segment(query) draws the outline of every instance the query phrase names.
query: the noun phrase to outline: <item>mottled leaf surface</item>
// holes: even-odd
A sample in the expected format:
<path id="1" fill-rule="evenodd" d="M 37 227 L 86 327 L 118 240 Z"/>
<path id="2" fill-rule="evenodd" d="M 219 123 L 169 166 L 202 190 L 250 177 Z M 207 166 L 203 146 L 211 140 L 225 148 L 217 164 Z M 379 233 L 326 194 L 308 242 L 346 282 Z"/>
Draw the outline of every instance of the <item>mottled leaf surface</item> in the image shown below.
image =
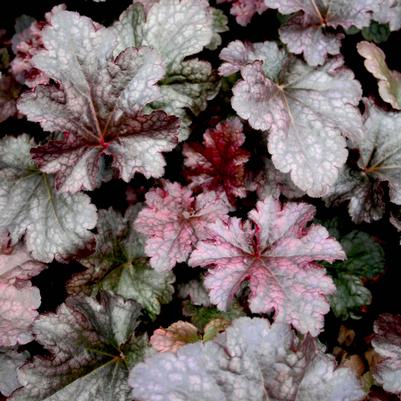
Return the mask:
<path id="1" fill-rule="evenodd" d="M 379 219 L 383 216 L 385 209 L 386 192 L 383 183 L 388 183 L 390 201 L 398 205 L 401 203 L 401 114 L 394 112 L 386 112 L 378 107 L 371 101 L 365 101 L 364 127 L 363 136 L 353 145 L 358 147 L 360 155 L 357 166 L 353 168 L 344 170 L 327 199 L 327 204 L 338 204 L 349 199 L 349 212 L 354 222 L 359 223 L 363 221 L 368 222 Z"/>
<path id="2" fill-rule="evenodd" d="M 127 382 L 128 368 L 133 366 L 142 356 L 145 346 L 143 338 L 133 336 L 141 308 L 136 302 L 103 292 L 98 303 L 94 298 L 82 297 L 68 298 L 66 304 L 61 305 L 55 314 L 42 315 L 35 323 L 34 328 L 36 339 L 50 353 L 50 357 L 34 357 L 33 361 L 23 366 L 18 373 L 18 379 L 24 387 L 16 392 L 9 400 L 16 401 L 63 401 L 73 398 L 78 401 L 108 400 L 125 401 L 129 398 L 129 388 Z"/>
<path id="3" fill-rule="evenodd" d="M 249 221 L 243 222 L 237 218 L 230 218 L 227 223 L 219 221 L 208 225 L 209 237 L 199 242 L 189 261 L 190 266 L 210 267 L 205 280 L 211 300 L 220 310 L 226 310 L 243 283 L 247 282 L 250 289 L 249 306 L 252 313 L 264 313 L 275 312 L 275 320 L 291 323 L 301 332 L 317 335 L 323 326 L 323 316 L 329 309 L 327 298 L 336 288 L 324 269 L 315 262 L 319 260 L 332 262 L 336 259 L 344 259 L 345 255 L 339 243 L 330 237 L 325 228 L 319 225 L 305 226 L 313 218 L 315 211 L 314 207 L 303 203 L 289 203 L 283 206 L 270 196 L 259 202 L 255 209 L 249 213 Z"/>
<path id="4" fill-rule="evenodd" d="M 240 318 L 233 322 L 232 326 L 214 340 L 204 343 L 185 345 L 175 353 L 160 353 L 137 365 L 131 372 L 129 379 L 130 384 L 133 388 L 133 397 L 139 401 L 281 401 L 308 401 L 312 400 L 329 401 L 357 401 L 363 398 L 364 394 L 354 375 L 346 368 L 336 368 L 334 360 L 322 352 L 316 341 L 309 336 L 302 344 L 287 325 L 280 323 L 269 324 L 266 320 L 260 319 Z"/>
<path id="5" fill-rule="evenodd" d="M 324 64 L 328 54 L 335 55 L 340 53 L 341 39 L 345 36 L 340 33 L 335 33 L 327 32 L 327 27 L 336 28 L 340 26 L 347 29 L 353 26 L 358 28 L 362 28 L 369 25 L 374 10 L 377 2 L 372 0 L 265 0 L 266 6 L 278 9 L 281 14 L 290 14 L 295 13 L 284 26 L 280 28 L 280 39 L 287 45 L 290 52 L 297 54 L 303 53 L 305 59 L 309 65 L 313 66 Z"/>
<path id="6" fill-rule="evenodd" d="M 401 110 L 401 73 L 397 71 L 393 71 L 389 69 L 386 63 L 386 58 L 384 52 L 378 47 L 375 44 L 363 41 L 358 44 L 357 48 L 360 55 L 365 58 L 364 64 L 368 71 L 372 73 L 374 77 L 378 80 L 379 93 L 383 100 L 390 104 L 394 109 Z"/>
<path id="7" fill-rule="evenodd" d="M 134 225 L 136 230 L 146 237 L 145 252 L 150 258 L 150 264 L 156 271 L 167 271 L 172 269 L 176 263 L 185 262 L 188 258 L 197 242 L 207 235 L 206 228 L 207 224 L 220 218 L 224 219 L 228 211 L 228 206 L 224 197 L 214 192 L 205 192 L 195 197 L 190 189 L 185 188 L 177 183 L 166 182 L 163 188 L 153 189 L 146 194 L 146 207 L 139 213 Z"/>
<path id="8" fill-rule="evenodd" d="M 374 325 L 374 329 L 375 335 L 372 341 L 373 349 L 379 354 L 381 358 L 374 376 L 377 381 L 381 384 L 385 390 L 397 394 L 401 394 L 401 315 L 382 314 L 376 321 Z"/>
<path id="9" fill-rule="evenodd" d="M 133 223 L 142 205 L 135 205 L 128 209 L 124 217 L 119 213 L 111 209 L 99 211 L 99 219 L 97 227 L 96 244 L 96 250 L 91 256 L 79 261 L 86 267 L 85 271 L 75 274 L 67 284 L 67 290 L 69 294 L 78 294 L 83 292 L 88 295 L 96 295 L 100 289 L 109 290 L 127 299 L 133 299 L 144 307 L 151 316 L 157 316 L 160 312 L 160 304 L 169 302 L 174 291 L 173 284 L 175 280 L 174 274 L 170 272 L 158 272 L 151 268 L 144 252 L 144 240 L 133 227 Z"/>
<path id="10" fill-rule="evenodd" d="M 113 61 L 112 52 L 117 43 L 115 32 L 99 26 L 90 19 L 71 12 L 63 11 L 51 17 L 51 25 L 43 31 L 42 36 L 46 48 L 33 58 L 35 66 L 63 85 L 60 89 L 53 86 L 38 86 L 34 92 L 24 94 L 19 101 L 19 109 L 29 120 L 39 122 L 46 131 L 65 132 L 65 140 L 51 141 L 32 150 L 33 158 L 42 171 L 55 174 L 57 189 L 66 192 L 76 192 L 82 190 L 93 190 L 110 176 L 106 172 L 106 157 L 111 155 L 113 168 L 123 180 L 129 181 L 137 171 L 148 177 L 160 177 L 164 172 L 165 161 L 162 153 L 172 150 L 177 142 L 178 124 L 177 118 L 160 111 L 145 113 L 143 108 L 161 96 L 156 83 L 163 75 L 165 70 L 159 55 L 150 48 L 128 48 Z"/>
<path id="11" fill-rule="evenodd" d="M 18 382 L 17 373 L 17 369 L 23 365 L 29 356 L 28 352 L 23 352 L 19 353 L 13 350 L 7 349 L 0 349 L 0 393 L 5 396 L 9 396 L 14 391 L 22 385 Z"/>
<path id="12" fill-rule="evenodd" d="M 148 46 L 157 51 L 167 69 L 159 83 L 161 97 L 153 103 L 151 108 L 160 108 L 181 118 L 180 140 L 185 140 L 189 134 L 190 117 L 185 109 L 189 108 L 193 113 L 197 114 L 206 108 L 207 100 L 212 99 L 217 93 L 219 87 L 217 78 L 213 72 L 210 63 L 193 58 L 186 59 L 219 40 L 217 31 L 223 31 L 223 27 L 216 28 L 216 10 L 210 7 L 207 0 L 160 0 L 152 1 L 138 0 L 135 4 L 126 10 L 112 29 L 116 30 L 119 43 L 117 48 L 119 52 L 129 46 Z"/>
<path id="13" fill-rule="evenodd" d="M 28 251 L 32 253 L 34 259 L 45 262 L 49 262 L 55 258 L 59 260 L 65 259 L 78 250 L 84 248 L 93 237 L 89 230 L 95 227 L 97 219 L 96 207 L 91 204 L 88 196 L 82 193 L 74 194 L 67 194 L 59 193 L 55 190 L 53 177 L 39 171 L 31 159 L 30 151 L 34 144 L 27 135 L 22 135 L 16 138 L 8 137 L 2 138 L 0 150 L 0 230 L 9 230 L 12 243 L 16 244 L 23 235 Z"/>
<path id="14" fill-rule="evenodd" d="M 342 58 L 338 57 L 317 68 L 313 68 L 299 60 L 284 56 L 275 43 L 263 47 L 263 54 L 259 53 L 259 59 L 242 67 L 241 71 L 242 79 L 233 87 L 232 105 L 240 117 L 247 119 L 253 128 L 269 132 L 268 147 L 275 167 L 284 173 L 291 173 L 291 178 L 298 187 L 312 196 L 321 196 L 329 191 L 337 178 L 339 169 L 344 165 L 347 157 L 346 143 L 343 135 L 353 138 L 361 135 L 362 120 L 359 111 L 356 107 L 361 98 L 361 86 L 355 79 L 352 72 L 344 67 Z M 229 54 L 221 52 L 226 62 Z M 237 60 L 236 53 L 230 53 Z M 277 53 L 282 56 L 277 59 Z"/>

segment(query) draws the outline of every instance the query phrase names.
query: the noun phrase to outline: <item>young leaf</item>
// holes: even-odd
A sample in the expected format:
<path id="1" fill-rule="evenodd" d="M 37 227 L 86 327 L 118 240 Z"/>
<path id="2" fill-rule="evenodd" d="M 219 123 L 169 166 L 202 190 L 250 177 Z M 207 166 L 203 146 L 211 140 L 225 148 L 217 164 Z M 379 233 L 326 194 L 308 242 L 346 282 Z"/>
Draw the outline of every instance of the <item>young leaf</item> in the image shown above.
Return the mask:
<path id="1" fill-rule="evenodd" d="M 146 207 L 139 213 L 134 225 L 135 229 L 146 237 L 145 253 L 150 257 L 150 264 L 156 271 L 167 271 L 172 269 L 176 263 L 185 262 L 198 241 L 206 236 L 206 225 L 220 218 L 224 219 L 229 210 L 224 197 L 213 192 L 207 192 L 194 197 L 191 190 L 187 189 L 176 183 L 166 182 L 163 189 L 159 188 L 153 189 L 146 194 Z"/>
<path id="2" fill-rule="evenodd" d="M 180 140 L 185 140 L 189 134 L 188 127 L 191 121 L 186 108 L 197 114 L 206 108 L 207 100 L 211 99 L 217 94 L 219 87 L 217 79 L 212 70 L 210 63 L 193 58 L 187 58 L 199 52 L 217 39 L 214 29 L 214 11 L 207 0 L 157 0 L 153 1 L 137 0 L 134 5 L 130 6 L 113 26 L 118 35 L 119 42 L 116 53 L 130 46 L 149 46 L 160 54 L 166 69 L 160 82 L 161 97 L 152 104 L 152 108 L 156 107 L 181 118 Z"/>
<path id="3" fill-rule="evenodd" d="M 238 24 L 245 26 L 249 24 L 252 18 L 256 13 L 261 14 L 267 9 L 267 5 L 265 4 L 265 0 L 217 0 L 217 4 L 226 3 L 232 3 L 231 9 L 230 13 L 235 16 Z"/>
<path id="4" fill-rule="evenodd" d="M 63 85 L 62 90 L 52 86 L 38 86 L 33 93 L 26 93 L 21 97 L 18 107 L 32 121 L 40 122 L 45 130 L 53 132 L 66 132 L 66 139 L 59 141 L 51 141 L 32 150 L 33 158 L 43 172 L 56 173 L 56 187 L 63 192 L 76 192 L 82 190 L 92 190 L 109 176 L 104 172 L 107 156 L 112 156 L 112 168 L 119 172 L 119 177 L 128 182 L 137 171 L 148 177 L 159 177 L 163 175 L 165 162 L 162 153 L 173 149 L 177 141 L 178 119 L 159 110 L 145 115 L 143 107 L 161 97 L 156 83 L 164 74 L 164 68 L 158 53 L 148 48 L 128 48 L 113 61 L 112 53 L 116 43 L 115 32 L 98 26 L 89 19 L 72 12 L 62 11 L 51 17 L 51 25 L 43 31 L 42 36 L 46 48 L 33 58 L 35 66 Z"/>
<path id="5" fill-rule="evenodd" d="M 371 100 L 365 101 L 364 128 L 363 135 L 355 144 L 359 150 L 360 156 L 357 169 L 345 169 L 326 200 L 327 204 L 338 204 L 345 200 L 350 200 L 348 209 L 352 219 L 355 223 L 367 222 L 380 219 L 383 215 L 385 208 L 385 193 L 382 183 L 387 181 L 390 192 L 390 201 L 398 205 L 401 203 L 401 113 L 386 112 L 375 106 Z"/>
<path id="6" fill-rule="evenodd" d="M 357 380 L 348 368 L 336 368 L 333 358 L 323 353 L 319 344 L 309 336 L 302 342 L 294 335 L 289 326 L 281 323 L 269 324 L 267 320 L 261 319 L 239 318 L 226 331 L 214 340 L 204 343 L 200 342 L 183 346 L 175 353 L 159 353 L 136 366 L 130 373 L 129 382 L 133 389 L 133 399 L 140 401 L 194 401 L 308 401 L 312 400 L 327 401 L 361 401 L 365 394 Z"/>
<path id="7" fill-rule="evenodd" d="M 295 13 L 284 26 L 280 28 L 280 38 L 282 42 L 286 44 L 290 52 L 297 54 L 304 54 L 305 59 L 309 65 L 314 66 L 324 64 L 328 54 L 335 55 L 340 53 L 341 40 L 345 35 L 327 32 L 327 27 L 334 28 L 340 26 L 346 29 L 354 26 L 360 29 L 369 25 L 372 15 L 372 13 L 376 6 L 376 0 L 343 0 L 327 1 L 305 0 L 264 0 L 267 6 L 273 8 L 277 8 L 280 13 L 285 14 L 290 14 Z"/>
<path id="8" fill-rule="evenodd" d="M 73 398 L 82 401 L 91 401 L 95 399 L 101 401 L 126 401 L 129 397 L 129 388 L 127 382 L 128 370 L 143 357 L 146 338 L 134 336 L 134 331 L 138 323 L 140 308 L 136 302 L 103 292 L 100 296 L 100 302 L 88 297 L 72 297 L 59 307 L 57 313 L 41 317 L 35 322 L 34 329 L 36 340 L 50 352 L 50 357 L 35 357 L 32 362 L 19 369 L 18 379 L 24 387 L 13 394 L 10 401 L 61 401 Z"/>
<path id="9" fill-rule="evenodd" d="M 375 379 L 381 384 L 386 391 L 401 395 L 401 316 L 397 315 L 383 314 L 375 321 L 374 328 L 375 335 L 372 341 L 373 349 L 380 355 L 381 359 L 374 374 Z"/>
<path id="10" fill-rule="evenodd" d="M 209 307 L 211 304 L 208 293 L 203 284 L 200 280 L 195 280 L 195 279 L 180 285 L 178 295 L 184 299 L 188 297 L 193 305 L 200 306 L 204 306 Z"/>
<path id="11" fill-rule="evenodd" d="M 234 86 L 233 91 L 232 105 L 240 117 L 247 119 L 253 128 L 270 132 L 268 140 L 268 148 L 275 166 L 283 173 L 291 172 L 291 178 L 296 185 L 311 196 L 323 196 L 337 180 L 338 171 L 344 164 L 347 158 L 346 143 L 342 134 L 352 139 L 361 135 L 362 120 L 357 106 L 361 98 L 361 86 L 355 79 L 352 72 L 344 67 L 342 58 L 338 57 L 317 68 L 313 68 L 290 56 L 286 57 L 285 52 L 279 49 L 275 43 L 259 44 L 258 60 L 244 66 L 245 58 L 241 62 L 241 73 L 243 79 Z M 224 53 L 221 53 L 222 59 L 232 64 L 232 60 L 238 60 L 238 53 L 229 45 Z"/>
<path id="12" fill-rule="evenodd" d="M 190 323 L 183 321 L 179 321 L 172 324 L 166 329 L 161 328 L 156 330 L 153 334 L 150 339 L 150 343 L 155 350 L 159 352 L 176 352 L 180 348 L 186 344 L 195 342 L 201 339 L 198 333 L 198 329 Z"/>
<path id="13" fill-rule="evenodd" d="M 61 194 L 55 190 L 53 177 L 39 171 L 34 164 L 29 153 L 34 144 L 25 133 L 17 138 L 9 137 L 3 138 L 0 143 L 0 230 L 9 230 L 12 244 L 16 244 L 23 235 L 25 235 L 25 242 L 34 259 L 45 262 L 49 262 L 55 259 L 62 261 L 78 250 L 84 248 L 93 237 L 89 230 L 95 227 L 97 219 L 96 207 L 91 204 L 88 196 L 82 193 L 74 194 Z"/>
<path id="14" fill-rule="evenodd" d="M 175 280 L 174 274 L 170 272 L 158 272 L 150 267 L 143 248 L 143 239 L 133 228 L 133 222 L 142 206 L 136 205 L 129 208 L 124 217 L 112 209 L 99 211 L 96 240 L 96 251 L 89 257 L 79 260 L 87 269 L 80 273 L 75 274 L 67 284 L 67 291 L 70 295 L 83 293 L 90 295 L 96 295 L 100 289 L 108 290 L 127 299 L 132 299 L 142 305 L 153 318 L 160 313 L 160 304 L 169 302 L 174 291 L 173 284 Z"/>
<path id="15" fill-rule="evenodd" d="M 365 58 L 365 66 L 369 72 L 371 72 L 378 81 L 379 93 L 381 97 L 385 102 L 390 103 L 394 109 L 401 110 L 401 73 L 397 71 L 393 71 L 388 68 L 386 64 L 386 58 L 384 52 L 378 47 L 375 44 L 363 41 L 359 43 L 357 46 L 358 51 L 361 56 Z"/>
<path id="16" fill-rule="evenodd" d="M 289 203 L 284 206 L 270 196 L 263 201 L 259 201 L 255 209 L 249 213 L 249 221 L 243 223 L 237 218 L 230 218 L 227 223 L 219 221 L 208 225 L 209 237 L 199 242 L 189 261 L 190 266 L 210 267 L 204 285 L 209 289 L 211 301 L 221 310 L 226 310 L 243 283 L 248 281 L 251 292 L 249 298 L 250 310 L 254 313 L 267 313 L 275 311 L 275 321 L 284 321 L 292 324 L 303 333 L 309 332 L 313 335 L 318 335 L 323 325 L 323 316 L 330 309 L 326 297 L 335 291 L 334 284 L 323 268 L 316 264 L 318 260 L 332 262 L 336 259 L 344 259 L 345 255 L 339 243 L 329 237 L 327 230 L 319 225 L 305 226 L 314 217 L 315 207 L 302 203 Z"/>
<path id="17" fill-rule="evenodd" d="M 204 139 L 203 146 L 199 144 L 185 144 L 183 150 L 185 167 L 187 168 L 185 174 L 191 181 L 190 187 L 200 187 L 205 190 L 213 190 L 225 192 L 229 201 L 233 203 L 236 197 L 246 197 L 245 178 L 245 164 L 249 158 L 249 152 L 241 147 L 245 141 L 245 137 L 242 130 L 242 124 L 238 118 L 233 118 L 220 123 L 213 129 L 207 130 L 204 134 Z"/>

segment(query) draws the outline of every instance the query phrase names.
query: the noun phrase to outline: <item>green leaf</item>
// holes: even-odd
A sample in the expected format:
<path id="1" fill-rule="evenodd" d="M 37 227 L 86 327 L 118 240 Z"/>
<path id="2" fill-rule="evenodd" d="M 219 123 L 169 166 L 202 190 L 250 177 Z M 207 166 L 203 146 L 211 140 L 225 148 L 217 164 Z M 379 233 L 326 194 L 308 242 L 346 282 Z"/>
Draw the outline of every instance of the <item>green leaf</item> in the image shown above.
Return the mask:
<path id="1" fill-rule="evenodd" d="M 336 316 L 344 320 L 351 318 L 356 319 L 360 318 L 359 311 L 362 306 L 371 304 L 371 293 L 364 285 L 366 281 L 382 273 L 384 268 L 384 252 L 381 246 L 368 235 L 367 233 L 355 230 L 344 235 L 342 226 L 338 219 L 334 219 L 324 223 L 331 234 L 339 240 L 347 256 L 346 261 L 336 262 L 331 265 L 325 264 L 329 274 L 333 277 L 337 290 L 335 294 L 330 297 L 331 308 Z"/>
<path id="2" fill-rule="evenodd" d="M 102 289 L 110 291 L 125 298 L 134 300 L 144 307 L 153 320 L 160 312 L 160 304 L 170 302 L 174 289 L 173 284 L 176 278 L 172 272 L 158 272 L 152 269 L 149 264 L 143 248 L 143 238 L 133 229 L 133 222 L 142 206 L 138 204 L 128 209 L 124 217 L 119 213 L 111 209 L 99 211 L 98 232 L 96 236 L 96 249 L 94 254 L 80 261 L 87 269 L 73 276 L 67 286 L 68 293 L 72 295 L 82 293 L 89 295 L 95 295 Z"/>
<path id="3" fill-rule="evenodd" d="M 391 32 L 388 24 L 381 24 L 375 21 L 372 21 L 369 27 L 366 27 L 362 29 L 362 35 L 365 39 L 369 41 L 373 41 L 376 43 L 381 43 L 387 41 L 389 37 Z"/>
<path id="4" fill-rule="evenodd" d="M 66 303 L 60 306 L 56 314 L 43 315 L 34 324 L 35 339 L 50 353 L 49 357 L 35 357 L 33 361 L 20 368 L 17 378 L 24 387 L 14 393 L 10 400 L 15 401 L 64 401 L 72 399 L 80 401 L 125 401 L 129 399 L 128 370 L 143 358 L 147 341 L 146 336 L 136 337 L 134 333 L 137 325 L 141 307 L 137 303 L 109 293 L 101 293 L 98 301 L 88 297 L 69 297 Z"/>

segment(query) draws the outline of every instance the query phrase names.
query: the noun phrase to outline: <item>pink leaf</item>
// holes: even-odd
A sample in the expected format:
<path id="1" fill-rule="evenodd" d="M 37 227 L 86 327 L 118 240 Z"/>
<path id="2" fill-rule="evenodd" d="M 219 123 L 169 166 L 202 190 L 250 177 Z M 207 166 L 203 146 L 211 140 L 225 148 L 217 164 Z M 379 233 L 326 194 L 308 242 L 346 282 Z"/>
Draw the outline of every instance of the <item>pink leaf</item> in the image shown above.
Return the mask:
<path id="1" fill-rule="evenodd" d="M 318 265 L 315 261 L 324 260 L 329 262 L 346 257 L 338 241 L 330 238 L 326 229 L 319 225 L 306 225 L 314 217 L 315 207 L 302 203 L 289 203 L 284 206 L 269 196 L 263 201 L 258 202 L 256 209 L 250 212 L 248 221 L 243 222 L 237 218 L 229 218 L 228 222 L 218 221 L 208 225 L 210 237 L 199 242 L 189 261 L 190 266 L 208 266 L 210 270 L 204 282 L 210 293 L 211 301 L 222 310 L 226 309 L 244 282 L 249 282 L 250 291 L 249 302 L 251 311 L 255 313 L 268 313 L 274 310 L 276 320 L 290 323 L 303 333 L 309 332 L 313 335 L 317 335 L 323 325 L 323 315 L 329 311 L 329 305 L 326 297 L 335 291 L 334 284 L 323 268 Z"/>
<path id="2" fill-rule="evenodd" d="M 200 338 L 197 328 L 190 323 L 182 321 L 175 322 L 166 329 L 161 328 L 156 330 L 155 331 L 150 339 L 150 343 L 155 350 L 159 352 L 175 352 L 184 345 L 190 343 L 197 342 Z"/>
<path id="3" fill-rule="evenodd" d="M 245 137 L 242 131 L 242 124 L 238 118 L 233 118 L 218 124 L 215 129 L 210 129 L 205 132 L 203 145 L 197 144 L 189 145 L 185 143 L 183 152 L 185 159 L 184 163 L 187 168 L 186 175 L 192 181 L 191 187 L 200 187 L 206 190 L 224 191 L 232 204 L 236 196 L 241 197 L 246 197 L 245 178 L 245 164 L 249 158 L 249 152 L 241 148 L 245 140 Z"/>
<path id="4" fill-rule="evenodd" d="M 267 7 L 264 0 L 217 0 L 217 3 L 232 3 L 231 14 L 235 16 L 237 23 L 243 26 L 248 25 L 252 18 L 256 13 L 261 14 L 267 9 Z"/>
<path id="5" fill-rule="evenodd" d="M 47 266 L 42 263 L 34 261 L 24 246 L 19 245 L 11 249 L 10 253 L 0 255 L 0 346 L 13 346 L 30 342 L 33 338 L 31 331 L 31 326 L 38 314 L 36 309 L 40 306 L 41 300 L 40 293 L 38 289 L 32 286 L 28 280 L 32 277 L 39 274 Z"/>
<path id="6" fill-rule="evenodd" d="M 159 271 L 171 270 L 177 262 L 185 262 L 199 239 L 204 238 L 206 234 L 206 225 L 220 218 L 224 219 L 229 210 L 224 197 L 213 192 L 203 193 L 195 197 L 190 190 L 183 187 L 177 183 L 166 182 L 163 189 L 159 188 L 151 190 L 146 196 L 147 207 L 140 212 L 134 224 L 136 230 L 146 236 L 145 252 L 150 258 L 151 267 Z"/>

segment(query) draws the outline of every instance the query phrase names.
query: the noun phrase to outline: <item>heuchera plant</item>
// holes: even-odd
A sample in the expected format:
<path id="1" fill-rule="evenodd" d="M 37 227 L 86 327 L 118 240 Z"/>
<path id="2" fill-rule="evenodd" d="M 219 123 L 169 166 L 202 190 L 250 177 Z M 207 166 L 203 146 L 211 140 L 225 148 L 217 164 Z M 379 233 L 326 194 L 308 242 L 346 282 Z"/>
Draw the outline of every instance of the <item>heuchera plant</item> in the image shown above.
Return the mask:
<path id="1" fill-rule="evenodd" d="M 116 0 L 79 0 L 72 5 L 54 3 L 49 10 L 39 6 L 35 16 L 17 14 L 14 29 L 0 30 L 0 295 L 0 401 L 232 401 L 392 401 L 401 397 L 401 302 L 396 292 L 400 285 L 401 172 L 401 64 L 391 51 L 401 40 L 401 0 L 132 0 L 132 4 Z"/>

